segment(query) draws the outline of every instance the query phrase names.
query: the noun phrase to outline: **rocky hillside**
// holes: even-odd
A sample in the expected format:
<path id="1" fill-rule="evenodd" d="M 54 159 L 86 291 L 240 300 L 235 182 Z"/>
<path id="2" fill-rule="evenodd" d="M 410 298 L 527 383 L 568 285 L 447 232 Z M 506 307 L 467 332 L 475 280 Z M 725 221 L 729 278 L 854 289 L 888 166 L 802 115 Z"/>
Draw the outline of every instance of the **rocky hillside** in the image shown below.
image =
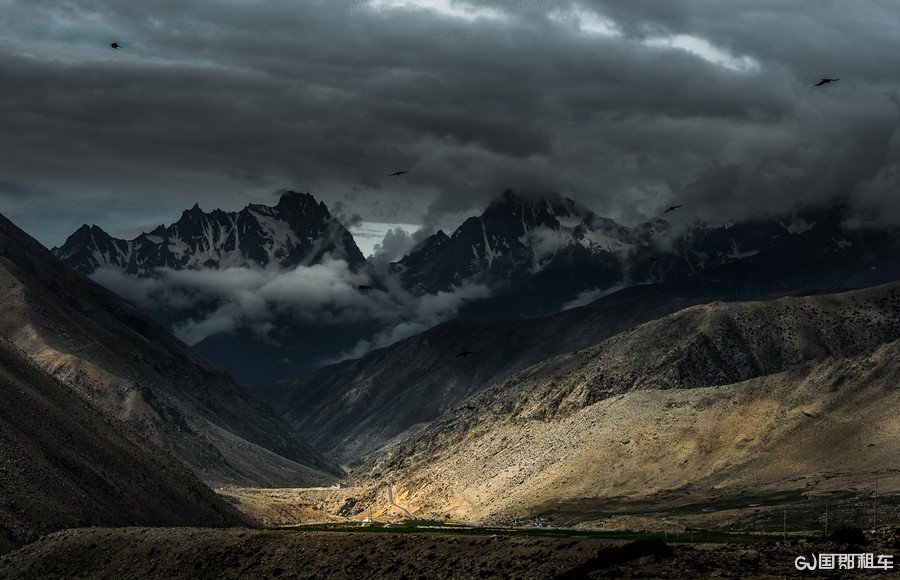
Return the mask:
<path id="1" fill-rule="evenodd" d="M 237 212 L 226 212 L 219 209 L 206 213 L 196 205 L 184 212 L 179 220 L 168 226 L 161 225 L 130 240 L 113 238 L 98 226 L 85 225 L 70 236 L 61 248 L 53 248 L 54 255 L 83 274 L 89 275 L 99 268 L 120 270 L 127 274 L 142 277 L 153 276 L 157 268 L 175 269 L 222 268 L 233 266 L 259 266 L 276 265 L 282 268 L 319 263 L 326 253 L 346 260 L 353 268 L 365 262 L 349 231 L 331 214 L 324 203 L 318 202 L 309 194 L 286 192 L 275 206 L 252 204 Z"/>
<path id="2" fill-rule="evenodd" d="M 794 254 L 795 265 L 780 264 L 768 252 L 739 261 L 722 263 L 687 278 L 667 282 L 634 286 L 605 296 L 586 306 L 538 318 L 486 323 L 463 319 L 441 324 L 420 335 L 370 353 L 361 358 L 325 367 L 303 378 L 257 387 L 254 391 L 290 423 L 302 431 L 317 448 L 332 450 L 337 461 L 352 465 L 409 435 L 452 407 L 504 377 L 553 356 L 586 348 L 635 326 L 672 313 L 686 306 L 720 300 L 771 298 L 794 293 L 822 293 L 811 284 L 818 282 L 841 284 L 871 282 L 894 272 L 886 267 L 874 272 L 865 260 L 826 253 L 813 260 L 813 248 L 826 246 L 812 245 Z M 882 264 L 895 249 L 896 243 L 887 243 L 877 252 L 874 244 L 866 255 Z M 831 277 L 820 278 L 829 262 L 836 268 Z M 456 355 L 468 351 L 473 354 L 460 358 Z"/>
<path id="3" fill-rule="evenodd" d="M 260 485 L 298 485 L 331 482 L 341 471 L 315 451 L 291 428 L 254 399 L 224 372 L 210 365 L 118 296 L 70 269 L 4 217 L 0 216 L 0 334 L 12 342 L 40 367 L 83 394 L 192 467 L 206 481 Z"/>
<path id="4" fill-rule="evenodd" d="M 506 376 L 553 356 L 587 347 L 615 334 L 697 302 L 699 298 L 667 295 L 661 291 L 652 293 L 621 293 L 588 306 L 541 318 L 486 324 L 470 320 L 454 320 L 360 358 L 326 367 L 304 378 L 256 387 L 254 392 L 301 432 L 317 449 L 327 449 L 338 462 L 352 465 L 407 436 L 465 399 Z"/>
<path id="5" fill-rule="evenodd" d="M 34 540 L 43 534 L 69 527 L 98 526 L 225 526 L 246 523 L 238 513 L 198 480 L 186 467 L 37 367 L 5 339 L 0 340 L 0 499 L 0 553 Z"/>
<path id="6" fill-rule="evenodd" d="M 769 302 L 715 303 L 692 307 L 627 331 L 588 349 L 556 357 L 506 378 L 443 416 L 386 454 L 372 473 L 372 478 L 396 483 L 398 501 L 415 512 L 487 520 L 550 514 L 585 521 L 652 498 L 658 511 L 673 502 L 712 505 L 752 495 L 762 503 L 781 493 L 798 493 L 838 486 L 857 488 L 876 474 L 885 491 L 900 491 L 900 454 L 894 442 L 900 434 L 896 413 L 900 398 L 900 282 L 842 294 L 787 298 Z"/>

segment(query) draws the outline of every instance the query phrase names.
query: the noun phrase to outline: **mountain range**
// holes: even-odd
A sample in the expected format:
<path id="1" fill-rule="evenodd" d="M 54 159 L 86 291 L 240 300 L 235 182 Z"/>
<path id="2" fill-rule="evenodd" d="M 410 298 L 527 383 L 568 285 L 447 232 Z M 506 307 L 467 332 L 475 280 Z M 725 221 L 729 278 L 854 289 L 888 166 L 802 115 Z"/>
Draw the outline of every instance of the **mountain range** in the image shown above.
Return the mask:
<path id="1" fill-rule="evenodd" d="M 486 323 L 464 319 L 448 321 L 415 336 L 371 352 L 360 358 L 327 366 L 303 378 L 256 386 L 252 391 L 302 433 L 317 449 L 327 449 L 336 461 L 349 466 L 363 464 L 485 388 L 509 375 L 553 356 L 587 347 L 608 337 L 702 300 L 697 297 L 665 295 L 661 293 L 630 295 L 616 293 L 584 307 L 533 319 Z M 464 352 L 473 353 L 464 357 L 458 355 Z"/>
<path id="2" fill-rule="evenodd" d="M 841 208 L 808 213 L 792 222 L 764 221 L 718 227 L 698 226 L 675 240 L 675 250 L 650 254 L 650 246 L 633 246 L 631 275 L 645 281 L 605 295 L 584 306 L 534 318 L 503 320 L 458 319 L 436 326 L 424 333 L 371 352 L 358 359 L 327 366 L 304 377 L 256 387 L 255 392 L 319 448 L 331 450 L 338 462 L 352 466 L 379 454 L 490 385 L 518 371 L 559 354 L 586 348 L 618 333 L 692 305 L 716 301 L 754 300 L 865 287 L 900 279 L 900 236 L 892 230 L 845 230 Z M 495 305 L 513 295 L 514 290 L 468 306 L 468 310 Z M 557 288 L 571 277 L 546 278 L 548 286 L 561 279 Z M 473 353 L 463 359 L 455 356 L 465 350 Z M 527 289 L 538 288 L 533 275 Z"/>
<path id="3" fill-rule="evenodd" d="M 326 206 L 307 194 L 289 192 L 282 195 L 275 206 L 252 204 L 237 212 L 227 212 L 217 209 L 207 214 L 196 205 L 182 213 L 180 219 L 168 226 L 161 225 L 130 240 L 114 238 L 97 226 L 84 225 L 71 235 L 62 246 L 51 250 L 53 254 L 83 274 L 89 275 L 101 268 L 119 270 L 127 274 L 140 277 L 154 276 L 156 270 L 163 268 L 174 270 L 247 266 L 290 268 L 295 266 L 318 263 L 326 253 L 345 260 L 354 268 L 366 261 L 348 231 L 341 222 L 330 214 Z"/>
<path id="4" fill-rule="evenodd" d="M 553 313 L 576 304 L 583 304 L 616 289 L 659 283 L 703 289 L 708 296 L 725 295 L 738 299 L 750 299 L 772 293 L 788 292 L 801 288 L 856 288 L 893 280 L 900 272 L 898 264 L 897 227 L 862 227 L 855 224 L 845 206 L 809 208 L 790 215 L 751 219 L 743 222 L 714 225 L 701 222 L 676 230 L 667 221 L 657 218 L 627 230 L 630 243 L 611 253 L 601 250 L 592 258 L 576 237 L 564 236 L 555 255 L 525 277 L 505 276 L 506 283 L 497 287 L 490 298 L 466 304 L 459 315 L 485 321 L 520 318 Z M 446 258 L 437 254 L 433 259 L 438 262 Z"/>
<path id="5" fill-rule="evenodd" d="M 629 228 L 599 216 L 570 199 L 554 194 L 538 195 L 506 191 L 479 216 L 470 217 L 450 235 L 438 230 L 393 264 L 387 273 L 366 263 L 347 229 L 310 195 L 286 192 L 274 207 L 252 204 L 239 212 L 187 210 L 178 222 L 128 240 L 113 239 L 96 226 L 83 226 L 53 253 L 84 274 L 94 274 L 98 268 L 112 269 L 139 280 L 172 269 L 217 269 L 230 266 L 275 267 L 287 273 L 297 266 L 319 264 L 326 255 L 342 259 L 381 291 L 390 293 L 395 286 L 384 277 L 398 279 L 403 290 L 423 300 L 473 284 L 485 286 L 490 296 L 461 300 L 455 315 L 480 322 L 523 319 L 551 314 L 592 301 L 622 288 L 665 283 L 669 294 L 744 299 L 789 293 L 801 289 L 835 289 L 860 287 L 894 280 L 900 273 L 900 257 L 894 229 L 854 226 L 845 207 L 813 208 L 788 215 L 713 226 L 702 222 L 678 230 L 660 217 Z M 193 346 L 199 353 L 249 385 L 305 376 L 390 328 L 384 325 L 409 323 L 410 314 L 387 322 L 366 318 L 313 322 L 274 312 L 269 341 L 260 339 L 259 332 L 246 326 L 211 334 Z M 170 327 L 206 317 L 219 303 L 199 299 L 178 313 L 146 310 L 155 321 Z"/>
<path id="6" fill-rule="evenodd" d="M 519 228 L 563 231 L 554 253 L 541 254 L 534 243 L 515 246 L 489 234 L 480 242 L 494 257 L 471 259 L 464 278 L 497 289 L 488 301 L 542 287 L 535 281 L 572 261 L 554 262 L 571 247 L 625 264 L 615 285 L 595 288 L 559 311 L 532 318 L 451 320 L 352 360 L 329 365 L 309 375 L 246 390 L 123 299 L 68 266 L 0 215 L 0 387 L 8 391 L 0 416 L 5 432 L 0 451 L 5 501 L 0 506 L 0 552 L 58 528 L 88 525 L 238 525 L 247 521 L 201 483 L 244 489 L 233 501 L 251 514 L 268 510 L 345 517 L 397 518 L 398 511 L 418 517 L 502 524 L 536 518 L 592 527 L 715 517 L 718 523 L 769 517 L 773 506 L 849 494 L 876 477 L 889 505 L 900 480 L 896 445 L 900 342 L 900 236 L 892 229 L 850 228 L 843 208 L 822 209 L 783 219 L 711 227 L 699 224 L 675 236 L 662 221 L 626 230 L 585 216 L 573 202 L 534 208 Z M 269 487 L 314 488 L 293 508 L 265 503 Z M 387 293 L 389 286 L 360 262 L 356 267 L 375 281 L 367 292 Z M 510 193 L 490 211 L 492 225 L 506 203 L 521 208 Z M 623 244 L 597 244 L 599 227 Z M 408 262 L 383 275 L 408 276 L 414 267 Z M 354 487 L 328 487 L 349 474 Z M 405 292 L 429 296 L 409 280 Z M 595 229 L 579 238 L 575 232 L 590 222 Z M 449 238 L 431 249 L 450 252 Z"/>
<path id="7" fill-rule="evenodd" d="M 512 281 L 520 281 L 559 263 L 591 265 L 597 270 L 593 278 L 583 280 L 584 288 L 606 287 L 622 277 L 622 266 L 616 256 L 634 248 L 639 241 L 632 231 L 608 219 L 597 216 L 568 198 L 553 194 L 538 196 L 519 194 L 508 190 L 479 216 L 466 219 L 449 237 L 441 230 L 430 236 L 394 265 L 410 290 L 420 293 L 431 293 L 452 288 L 468 281 L 484 282 L 493 287 Z"/>

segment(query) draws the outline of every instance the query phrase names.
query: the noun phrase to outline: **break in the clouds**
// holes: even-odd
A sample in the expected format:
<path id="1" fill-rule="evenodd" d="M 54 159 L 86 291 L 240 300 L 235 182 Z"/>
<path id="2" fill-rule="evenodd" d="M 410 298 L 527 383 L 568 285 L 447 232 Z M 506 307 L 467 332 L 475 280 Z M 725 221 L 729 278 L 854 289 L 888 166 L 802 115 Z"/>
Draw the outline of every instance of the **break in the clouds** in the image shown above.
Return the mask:
<path id="1" fill-rule="evenodd" d="M 676 218 L 723 220 L 841 198 L 860 210 L 861 217 L 900 220 L 897 204 L 898 82 L 895 71 L 900 70 L 900 22 L 894 2 L 628 1 L 493 2 L 441 0 L 313 0 L 306 2 L 231 0 L 124 2 L 116 0 L 0 0 L 0 126 L 0 209 L 51 246 L 83 222 L 117 224 L 120 230 L 171 220 L 192 203 L 232 210 L 282 186 L 311 192 L 333 207 L 339 202 L 360 221 L 451 228 L 504 189 L 555 190 L 623 223 L 633 223 L 676 201 L 690 209 Z M 822 76 L 840 77 L 840 82 L 817 89 L 811 85 Z"/>
<path id="2" fill-rule="evenodd" d="M 421 231 L 421 227 L 413 224 L 401 224 L 362 222 L 349 228 L 357 245 L 364 256 L 373 258 L 379 262 L 396 260 L 403 256 L 416 242 L 414 236 Z"/>

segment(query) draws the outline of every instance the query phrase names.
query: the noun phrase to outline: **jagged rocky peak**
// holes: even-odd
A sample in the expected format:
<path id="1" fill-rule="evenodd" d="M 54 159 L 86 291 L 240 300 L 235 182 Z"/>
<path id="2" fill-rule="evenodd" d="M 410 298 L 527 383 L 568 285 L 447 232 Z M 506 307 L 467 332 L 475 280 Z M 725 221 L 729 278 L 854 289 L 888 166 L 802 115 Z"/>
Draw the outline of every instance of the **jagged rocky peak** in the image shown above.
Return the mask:
<path id="1" fill-rule="evenodd" d="M 276 209 L 282 212 L 299 211 L 302 213 L 309 211 L 318 211 L 326 215 L 330 215 L 324 202 L 318 202 L 311 194 L 292 191 L 285 191 L 280 197 Z"/>
<path id="2" fill-rule="evenodd" d="M 535 224 L 543 222 L 549 225 L 553 223 L 555 217 L 585 216 L 591 213 L 570 198 L 564 197 L 554 192 L 537 193 L 529 192 L 516 192 L 512 190 L 506 190 L 502 195 L 492 201 L 482 215 L 482 219 L 489 219 L 493 217 L 518 216 L 527 221 Z"/>
<path id="3" fill-rule="evenodd" d="M 627 228 L 594 213 L 570 199 L 551 192 L 540 194 L 507 190 L 492 202 L 481 215 L 468 218 L 448 239 L 442 232 L 434 235 L 411 251 L 397 266 L 410 286 L 417 291 L 431 291 L 445 289 L 469 279 L 496 279 L 508 280 L 526 276 L 542 269 L 559 254 L 608 255 L 628 249 L 632 243 L 632 235 Z"/>
<path id="4" fill-rule="evenodd" d="M 508 190 L 489 206 L 478 220 L 469 225 L 478 225 L 489 234 L 499 239 L 510 238 L 507 242 L 512 246 L 519 245 L 530 250 L 530 254 L 539 255 L 549 250 L 558 250 L 570 246 L 580 246 L 592 252 L 615 252 L 630 247 L 632 237 L 629 229 L 607 218 L 599 216 L 570 198 L 551 192 L 536 194 L 527 192 L 519 193 Z"/>
<path id="5" fill-rule="evenodd" d="M 409 254 L 414 254 L 429 255 L 439 250 L 451 239 L 441 228 L 414 246 L 409 252 Z"/>
<path id="6" fill-rule="evenodd" d="M 183 212 L 179 220 L 169 226 L 161 225 L 130 240 L 114 239 L 97 226 L 82 227 L 71 236 L 62 247 L 52 249 L 55 255 L 82 273 L 89 274 L 101 268 L 117 269 L 131 275 L 150 278 L 161 268 L 184 269 L 207 267 L 216 268 L 235 266 L 277 266 L 283 268 L 319 263 L 328 255 L 345 260 L 353 267 L 359 267 L 365 260 L 349 232 L 328 210 L 324 203 L 318 202 L 311 194 L 288 191 L 282 193 L 276 205 L 250 204 L 240 211 L 230 212 L 217 209 L 207 213 L 197 204 Z"/>
<path id="7" fill-rule="evenodd" d="M 87 243 L 93 240 L 100 239 L 102 240 L 111 239 L 109 235 L 97 225 L 93 225 L 83 224 L 76 232 L 72 234 L 69 239 L 80 243 Z"/>

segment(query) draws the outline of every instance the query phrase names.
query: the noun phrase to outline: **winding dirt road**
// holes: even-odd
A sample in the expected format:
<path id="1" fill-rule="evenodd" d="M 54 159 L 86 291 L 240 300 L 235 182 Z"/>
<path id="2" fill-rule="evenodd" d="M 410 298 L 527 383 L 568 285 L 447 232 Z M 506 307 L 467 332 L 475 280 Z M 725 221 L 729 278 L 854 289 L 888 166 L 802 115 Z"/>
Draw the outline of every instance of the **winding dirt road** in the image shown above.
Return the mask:
<path id="1" fill-rule="evenodd" d="M 407 517 L 411 519 L 414 517 L 412 513 L 404 507 L 396 503 L 394 497 L 393 489 L 393 485 L 387 485 L 388 495 L 388 500 L 391 505 L 397 508 L 403 512 Z"/>

